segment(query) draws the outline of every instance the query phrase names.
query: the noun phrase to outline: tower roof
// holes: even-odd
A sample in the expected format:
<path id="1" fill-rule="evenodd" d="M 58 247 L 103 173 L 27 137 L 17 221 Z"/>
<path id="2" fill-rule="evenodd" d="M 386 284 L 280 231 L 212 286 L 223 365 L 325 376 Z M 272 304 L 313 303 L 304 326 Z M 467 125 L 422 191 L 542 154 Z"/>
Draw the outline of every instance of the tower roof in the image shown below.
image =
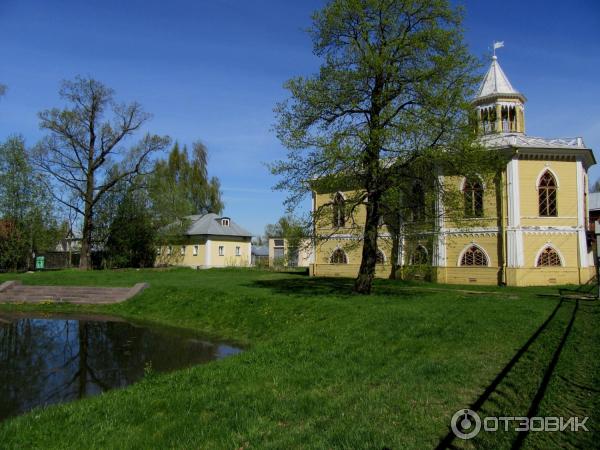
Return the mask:
<path id="1" fill-rule="evenodd" d="M 518 97 L 524 101 L 524 96 L 516 90 L 513 87 L 497 61 L 497 57 L 494 54 L 491 65 L 482 81 L 477 93 L 475 100 L 489 97 L 506 95 L 504 96 L 514 96 Z"/>

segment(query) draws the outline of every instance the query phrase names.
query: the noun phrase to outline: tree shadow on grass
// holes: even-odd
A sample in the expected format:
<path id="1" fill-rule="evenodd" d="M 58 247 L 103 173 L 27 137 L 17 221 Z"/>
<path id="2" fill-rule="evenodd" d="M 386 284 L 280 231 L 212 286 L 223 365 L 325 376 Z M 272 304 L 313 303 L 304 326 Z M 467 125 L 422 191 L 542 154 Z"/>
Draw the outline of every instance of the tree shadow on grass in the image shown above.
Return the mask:
<path id="1" fill-rule="evenodd" d="M 567 303 L 573 303 L 562 298 L 547 318 L 516 353 L 501 371 L 497 375 L 476 400 L 467 408 L 477 413 L 481 411 L 487 401 L 491 401 L 490 397 L 495 393 L 501 395 L 500 385 L 513 369 L 516 364 L 530 351 L 530 347 L 536 342 L 554 320 L 559 310 Z M 570 334 L 578 312 L 580 303 L 577 299 L 574 304 L 569 322 L 563 332 L 560 340 L 545 368 L 542 379 L 535 395 L 531 401 L 526 417 L 534 417 L 538 411 L 565 344 Z M 454 444 L 456 437 L 451 429 L 438 443 L 436 450 L 457 448 Z M 512 443 L 511 448 L 515 450 L 521 449 L 527 436 L 528 432 L 520 432 Z M 518 389 L 518 386 L 512 386 L 512 389 Z"/>
<path id="2" fill-rule="evenodd" d="M 323 278 L 317 277 L 300 276 L 291 278 L 279 279 L 255 280 L 248 285 L 255 288 L 269 289 L 273 292 L 278 294 L 298 296 L 328 296 L 365 298 L 366 300 L 375 297 L 387 297 L 406 298 L 419 296 L 423 296 L 416 291 L 401 291 L 397 288 L 403 284 L 400 280 L 392 283 L 379 280 L 376 281 L 373 287 L 372 294 L 364 296 L 353 292 L 354 279 L 348 278 L 331 277 Z"/>

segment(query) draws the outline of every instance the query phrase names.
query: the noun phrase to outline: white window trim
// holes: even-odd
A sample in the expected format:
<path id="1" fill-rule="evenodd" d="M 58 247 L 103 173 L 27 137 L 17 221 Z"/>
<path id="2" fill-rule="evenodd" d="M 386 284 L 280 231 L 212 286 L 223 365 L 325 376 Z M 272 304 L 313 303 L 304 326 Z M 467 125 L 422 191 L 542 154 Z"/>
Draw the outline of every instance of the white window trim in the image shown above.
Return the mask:
<path id="1" fill-rule="evenodd" d="M 545 166 L 540 172 L 537 177 L 536 180 L 536 186 L 535 184 L 536 191 L 539 190 L 540 185 L 540 181 L 543 176 L 547 171 L 551 173 L 556 183 L 556 187 L 557 191 L 559 190 L 560 186 L 559 179 L 556 173 L 551 167 L 547 166 Z"/>
<path id="2" fill-rule="evenodd" d="M 459 255 L 457 263 L 457 267 L 467 267 L 471 268 L 475 267 L 490 267 L 491 262 L 491 258 L 487 252 L 483 247 L 478 244 L 472 242 L 472 243 L 467 244 L 463 249 Z M 482 251 L 486 257 L 487 264 L 482 266 L 478 266 L 474 265 L 472 266 L 462 265 L 461 262 L 464 254 L 469 248 L 474 247 L 472 246 L 476 247 Z"/>
<path id="3" fill-rule="evenodd" d="M 558 267 L 564 268 L 566 265 L 565 260 L 561 252 L 552 244 L 548 242 L 547 242 L 539 249 L 535 256 L 534 263 L 534 267 L 546 268 L 550 268 L 550 269 Z M 552 249 L 558 254 L 561 264 L 560 266 L 539 266 L 538 264 L 538 260 L 542 252 L 548 247 Z"/>
<path id="4" fill-rule="evenodd" d="M 241 256 L 241 248 L 240 246 L 236 246 L 235 255 L 237 256 Z"/>
<path id="5" fill-rule="evenodd" d="M 218 246 L 218 255 L 220 256 L 224 256 L 225 254 L 225 250 L 224 246 Z"/>
<path id="6" fill-rule="evenodd" d="M 185 256 L 186 248 L 186 246 L 184 245 L 182 246 L 181 246 L 180 250 L 180 254 L 181 256 Z"/>
<path id="7" fill-rule="evenodd" d="M 199 250 L 199 245 L 194 245 L 193 248 L 193 256 L 198 256 Z"/>

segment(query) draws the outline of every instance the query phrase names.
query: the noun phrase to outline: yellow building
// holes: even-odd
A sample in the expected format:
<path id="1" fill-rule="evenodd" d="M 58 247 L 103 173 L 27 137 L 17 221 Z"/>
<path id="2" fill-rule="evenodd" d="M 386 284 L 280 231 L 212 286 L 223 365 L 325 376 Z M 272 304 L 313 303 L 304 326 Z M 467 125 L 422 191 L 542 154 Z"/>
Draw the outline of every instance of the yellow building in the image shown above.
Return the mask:
<path id="1" fill-rule="evenodd" d="M 187 216 L 189 226 L 181 238 L 160 246 L 157 250 L 156 266 L 172 265 L 199 268 L 228 267 L 245 267 L 251 265 L 251 234 L 233 221 L 228 217 L 222 217 L 212 214 Z"/>
<path id="2" fill-rule="evenodd" d="M 525 135 L 525 97 L 511 86 L 495 55 L 474 100 L 482 142 L 490 151 L 501 152 L 508 162 L 499 177 L 487 174 L 468 180 L 461 177 L 440 175 L 439 181 L 445 188 L 460 191 L 468 217 L 462 220 L 451 220 L 441 199 L 436 204 L 436 222 L 428 232 L 403 236 L 398 249 L 398 262 L 404 275 L 414 273 L 413 268 L 429 267 L 423 275 L 443 283 L 474 284 L 505 284 L 513 286 L 586 283 L 594 276 L 593 257 L 587 239 L 587 171 L 595 162 L 592 150 L 586 147 L 581 137 L 550 139 Z M 315 192 L 313 196 L 313 211 L 325 205 L 333 205 L 333 219 L 330 224 L 315 223 L 316 235 L 328 238 L 314 245 L 314 262 L 310 267 L 311 274 L 319 276 L 355 276 L 359 270 L 362 248 L 354 228 L 345 223 L 343 203 L 348 192 Z M 379 236 L 377 276 L 387 277 L 390 273 L 391 239 L 386 227 L 381 226 Z M 365 218 L 365 211 L 357 211 L 353 218 L 359 229 Z"/>

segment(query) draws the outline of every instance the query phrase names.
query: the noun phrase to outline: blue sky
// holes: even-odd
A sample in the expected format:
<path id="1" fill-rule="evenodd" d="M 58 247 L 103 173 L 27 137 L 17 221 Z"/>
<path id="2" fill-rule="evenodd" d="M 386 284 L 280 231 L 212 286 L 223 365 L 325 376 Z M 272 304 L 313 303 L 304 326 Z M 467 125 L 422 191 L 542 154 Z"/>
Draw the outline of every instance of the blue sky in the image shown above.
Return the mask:
<path id="1" fill-rule="evenodd" d="M 185 144 L 200 139 L 210 148 L 209 172 L 221 178 L 227 214 L 254 233 L 261 234 L 265 224 L 274 222 L 282 215 L 285 193 L 271 191 L 274 180 L 263 164 L 283 156 L 284 151 L 271 130 L 274 121 L 273 106 L 287 95 L 281 84 L 292 76 L 312 74 L 320 63 L 312 54 L 310 38 L 304 31 L 310 24 L 311 12 L 323 5 L 324 1 L 238 0 L 187 1 L 177 0 L 84 1 L 0 0 L 0 47 L 2 54 L 0 81 L 10 88 L 0 103 L 0 140 L 13 133 L 21 133 L 32 146 L 42 135 L 38 128 L 37 111 L 60 105 L 57 92 L 60 80 L 80 74 L 94 76 L 114 89 L 120 101 L 138 100 L 154 116 L 147 128 L 154 133 L 167 134 Z M 498 51 L 499 62 L 514 86 L 526 95 L 527 134 L 548 137 L 582 136 L 588 146 L 600 151 L 600 3 L 594 0 L 561 2 L 504 0 L 500 2 L 466 1 L 465 36 L 472 53 L 483 57 L 494 40 L 504 40 L 506 47 Z M 591 181 L 600 177 L 600 166 L 591 170 Z"/>

